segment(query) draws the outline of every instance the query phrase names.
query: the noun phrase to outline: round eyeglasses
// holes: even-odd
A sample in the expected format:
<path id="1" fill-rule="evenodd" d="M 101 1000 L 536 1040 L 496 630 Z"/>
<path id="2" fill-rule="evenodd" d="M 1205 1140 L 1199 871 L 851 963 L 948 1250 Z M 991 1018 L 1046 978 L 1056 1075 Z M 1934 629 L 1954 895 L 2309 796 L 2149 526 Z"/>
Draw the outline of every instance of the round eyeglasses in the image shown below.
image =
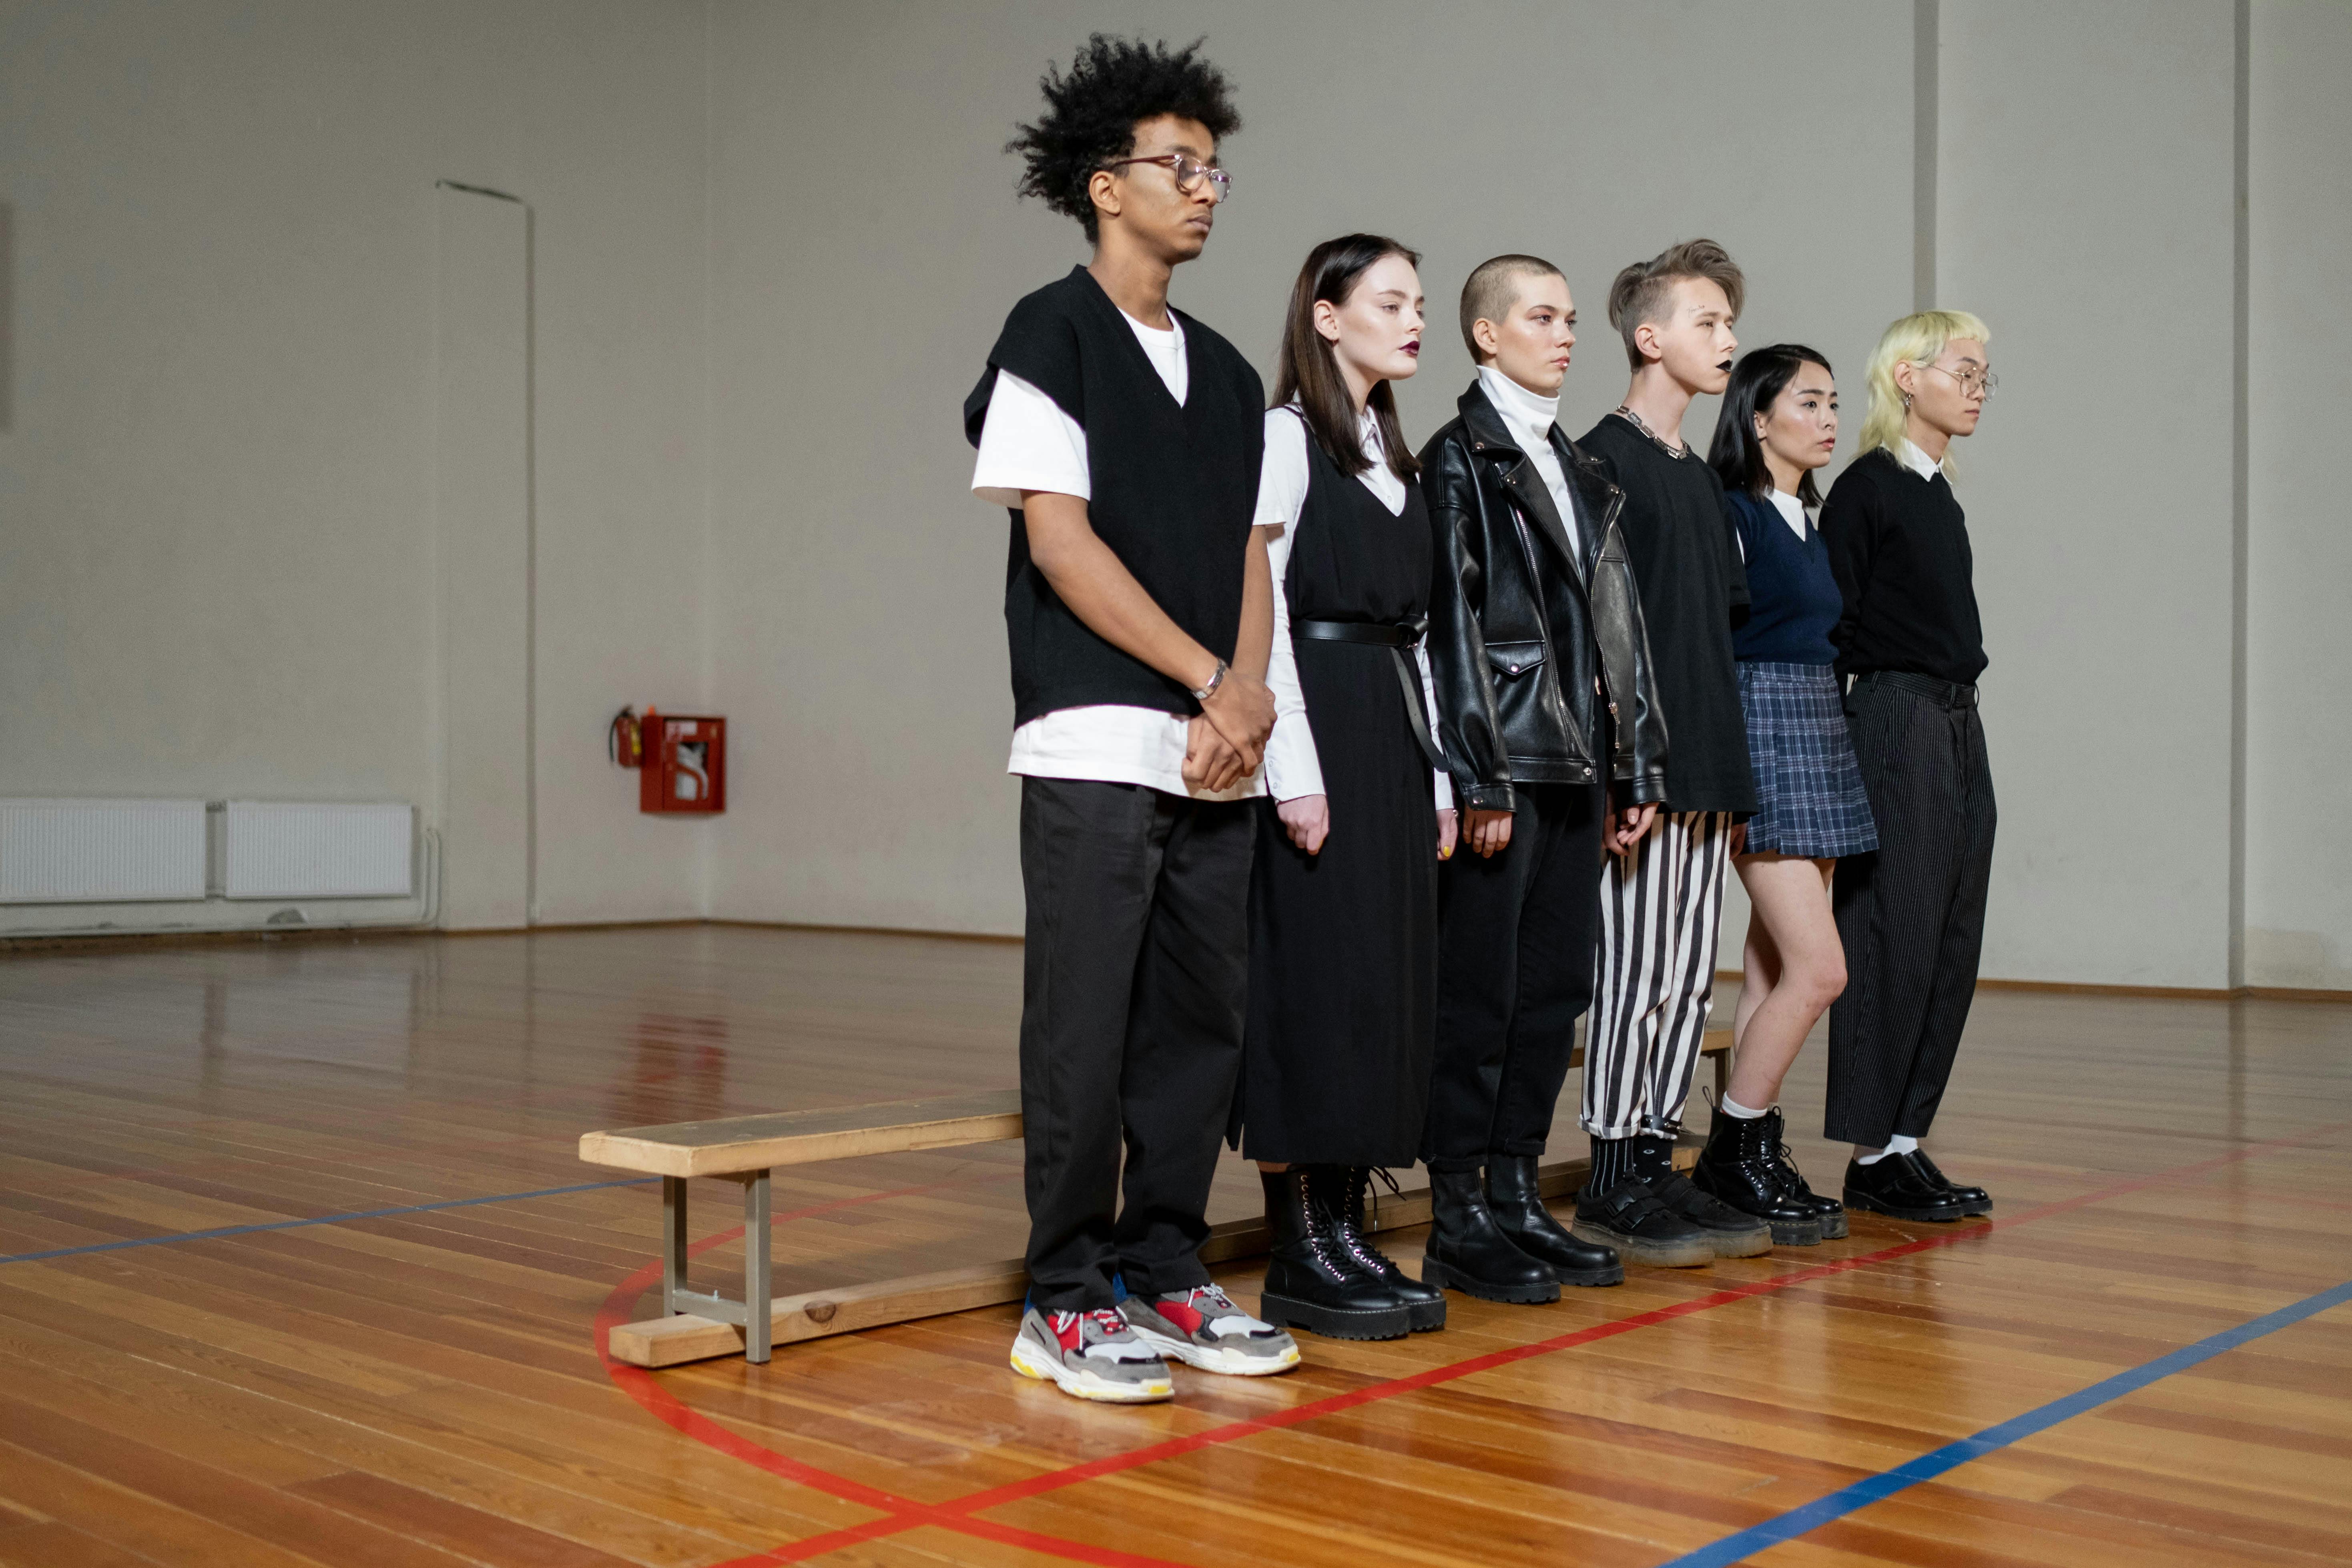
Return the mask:
<path id="1" fill-rule="evenodd" d="M 1936 370 L 1954 380 L 1958 385 L 1964 396 L 1978 395 L 1988 402 L 1992 398 L 1999 384 L 1997 376 L 1988 368 L 1980 371 L 1972 368 L 1956 372 L 1939 364 L 1929 363 L 1926 368 Z"/>
<path id="2" fill-rule="evenodd" d="M 1138 163 L 1152 164 L 1171 168 L 1179 192 L 1191 195 L 1204 177 L 1213 185 L 1219 204 L 1230 199 L 1232 182 L 1230 174 L 1221 168 L 1204 164 L 1189 155 L 1171 153 L 1155 156 L 1129 158 L 1113 161 L 1102 166 L 1106 171 Z"/>

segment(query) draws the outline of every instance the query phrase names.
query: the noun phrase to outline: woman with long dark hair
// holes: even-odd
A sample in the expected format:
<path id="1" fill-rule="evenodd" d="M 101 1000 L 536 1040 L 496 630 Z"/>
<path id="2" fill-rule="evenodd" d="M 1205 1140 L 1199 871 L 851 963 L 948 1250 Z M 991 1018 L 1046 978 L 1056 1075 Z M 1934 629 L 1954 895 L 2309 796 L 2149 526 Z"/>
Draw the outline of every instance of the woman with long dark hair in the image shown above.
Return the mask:
<path id="1" fill-rule="evenodd" d="M 1837 858 L 1874 849 L 1878 841 L 1843 716 L 1832 637 L 1843 604 L 1827 547 L 1809 514 L 1820 502 L 1812 474 L 1832 458 L 1838 428 L 1837 389 L 1826 357 L 1800 344 L 1779 344 L 1748 353 L 1731 372 L 1710 451 L 1744 554 L 1751 609 L 1733 638 L 1758 808 L 1735 844 L 1734 864 L 1752 904 L 1734 1025 L 1734 1067 L 1692 1182 L 1721 1201 L 1769 1223 L 1776 1245 L 1812 1245 L 1847 1234 L 1843 1205 L 1811 1190 L 1784 1150 L 1780 1089 L 1808 1033 L 1845 985 L 1844 959 L 1828 894 Z"/>
<path id="2" fill-rule="evenodd" d="M 1431 528 L 1388 383 L 1414 374 L 1423 326 L 1417 255 L 1391 238 L 1357 234 L 1325 242 L 1310 252 L 1290 298 L 1255 521 L 1266 542 L 1276 587 L 1274 651 L 1267 681 L 1277 700 L 1253 880 L 1249 1008 L 1234 1123 L 1242 1152 L 1260 1163 L 1274 1243 L 1260 1313 L 1267 1321 L 1347 1339 L 1391 1338 L 1444 1324 L 1444 1295 L 1401 1272 L 1363 1234 L 1363 1197 L 1371 1169 L 1412 1164 L 1422 1138 L 1433 1047 L 1438 859 L 1451 854 L 1454 835 L 1452 793 L 1432 735 L 1433 695 L 1420 643 L 1433 575 Z"/>

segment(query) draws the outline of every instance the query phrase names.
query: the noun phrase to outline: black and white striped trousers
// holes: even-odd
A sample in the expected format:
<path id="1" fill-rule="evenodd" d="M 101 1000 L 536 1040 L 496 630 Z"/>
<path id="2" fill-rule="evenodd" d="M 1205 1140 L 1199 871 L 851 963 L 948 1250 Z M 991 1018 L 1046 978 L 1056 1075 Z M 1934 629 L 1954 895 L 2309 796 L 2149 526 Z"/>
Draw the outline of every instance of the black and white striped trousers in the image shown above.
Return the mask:
<path id="1" fill-rule="evenodd" d="M 1631 856 L 1607 855 L 1601 888 L 1601 928 L 1594 997 L 1588 1026 L 1581 1110 L 1581 1125 L 1594 1137 L 1616 1139 L 1647 1132 L 1672 1136 L 1687 1098 L 1711 1008 L 1721 906 L 1733 816 L 1727 813 L 1664 814 Z"/>

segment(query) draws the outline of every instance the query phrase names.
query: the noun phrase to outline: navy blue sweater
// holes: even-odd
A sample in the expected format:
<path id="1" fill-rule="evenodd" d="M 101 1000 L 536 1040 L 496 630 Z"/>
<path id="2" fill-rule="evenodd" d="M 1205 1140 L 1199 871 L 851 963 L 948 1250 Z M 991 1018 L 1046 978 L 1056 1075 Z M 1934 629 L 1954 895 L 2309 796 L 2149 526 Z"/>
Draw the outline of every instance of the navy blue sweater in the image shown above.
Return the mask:
<path id="1" fill-rule="evenodd" d="M 1824 541 L 1809 521 L 1801 543 L 1773 502 L 1737 491 L 1727 493 L 1727 507 L 1744 551 L 1750 604 L 1748 618 L 1733 633 L 1735 657 L 1741 661 L 1829 666 L 1834 663 L 1837 650 L 1830 636 L 1843 611 L 1843 600 Z"/>

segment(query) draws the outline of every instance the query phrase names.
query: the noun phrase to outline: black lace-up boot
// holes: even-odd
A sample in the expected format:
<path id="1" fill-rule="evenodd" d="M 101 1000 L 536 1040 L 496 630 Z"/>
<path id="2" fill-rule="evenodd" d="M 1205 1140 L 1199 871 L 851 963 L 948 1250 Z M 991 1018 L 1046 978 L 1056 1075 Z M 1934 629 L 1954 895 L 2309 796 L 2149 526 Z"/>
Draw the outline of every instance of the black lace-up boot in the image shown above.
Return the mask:
<path id="1" fill-rule="evenodd" d="M 1533 1156 L 1490 1155 L 1486 1173 L 1486 1196 L 1496 1224 L 1518 1249 L 1548 1265 L 1562 1285 L 1597 1287 L 1621 1284 L 1624 1268 L 1612 1247 L 1575 1238 L 1551 1214 L 1540 1196 L 1537 1158 Z"/>
<path id="2" fill-rule="evenodd" d="M 1410 1310 L 1412 1330 L 1417 1333 L 1444 1328 L 1448 1310 L 1443 1291 L 1433 1284 L 1412 1279 L 1373 1245 L 1365 1220 L 1366 1194 L 1371 1173 L 1369 1167 L 1317 1166 L 1312 1169 L 1309 1180 L 1311 1200 L 1332 1215 L 1339 1244 L 1360 1267 L 1375 1275 Z"/>
<path id="3" fill-rule="evenodd" d="M 1560 1288 L 1549 1265 L 1521 1251 L 1499 1227 L 1486 1201 L 1478 1172 L 1432 1172 L 1433 1225 L 1424 1246 L 1423 1281 L 1486 1300 L 1517 1303 L 1543 1303 L 1558 1300 Z"/>
<path id="4" fill-rule="evenodd" d="M 1812 1192 L 1794 1163 L 1785 1139 L 1785 1125 L 1780 1109 L 1775 1106 L 1767 1112 L 1766 1120 L 1780 1172 L 1783 1192 L 1814 1214 L 1819 1222 L 1823 1241 L 1845 1238 L 1850 1232 L 1844 1206 L 1836 1200 Z"/>
<path id="5" fill-rule="evenodd" d="M 1699 1191 L 1735 1209 L 1767 1223 L 1774 1245 L 1815 1247 L 1823 1239 L 1821 1222 L 1811 1209 L 1787 1190 L 1780 1165 L 1777 1116 L 1739 1119 L 1717 1110 L 1706 1144 L 1688 1180 Z"/>
<path id="6" fill-rule="evenodd" d="M 1703 1192 L 1672 1164 L 1674 1139 L 1667 1134 L 1643 1134 L 1633 1139 L 1635 1173 L 1660 1204 L 1703 1232 L 1718 1258 L 1747 1258 L 1769 1252 L 1773 1239 L 1770 1225 L 1765 1220 L 1740 1211 Z"/>
<path id="7" fill-rule="evenodd" d="M 1297 1328 L 1339 1340 L 1402 1339 L 1411 1331 L 1411 1309 L 1376 1276 L 1360 1267 L 1340 1243 L 1337 1228 L 1313 1202 L 1316 1179 L 1326 1168 L 1294 1165 L 1280 1173 L 1260 1173 L 1273 1243 L 1261 1299 L 1260 1318 L 1273 1326 Z"/>

